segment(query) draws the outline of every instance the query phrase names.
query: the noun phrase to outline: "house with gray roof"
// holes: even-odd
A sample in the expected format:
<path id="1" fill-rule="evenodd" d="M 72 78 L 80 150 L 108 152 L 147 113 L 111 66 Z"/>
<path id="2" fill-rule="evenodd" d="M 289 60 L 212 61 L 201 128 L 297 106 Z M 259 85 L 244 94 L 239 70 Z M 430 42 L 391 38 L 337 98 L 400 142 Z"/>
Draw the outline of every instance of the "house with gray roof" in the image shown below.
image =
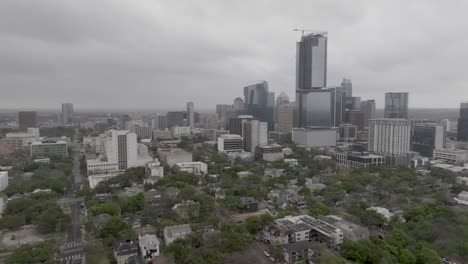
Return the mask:
<path id="1" fill-rule="evenodd" d="M 118 264 L 126 264 L 128 263 L 128 259 L 132 257 L 133 256 L 138 256 L 138 246 L 135 242 L 131 241 L 129 242 L 119 242 L 115 245 L 113 250 L 115 259 L 116 259 L 117 263 Z"/>
<path id="2" fill-rule="evenodd" d="M 166 245 L 169 245 L 178 239 L 184 239 L 193 232 L 192 231 L 190 225 L 186 224 L 185 225 L 181 225 L 165 227 L 164 230 L 164 238 Z"/>

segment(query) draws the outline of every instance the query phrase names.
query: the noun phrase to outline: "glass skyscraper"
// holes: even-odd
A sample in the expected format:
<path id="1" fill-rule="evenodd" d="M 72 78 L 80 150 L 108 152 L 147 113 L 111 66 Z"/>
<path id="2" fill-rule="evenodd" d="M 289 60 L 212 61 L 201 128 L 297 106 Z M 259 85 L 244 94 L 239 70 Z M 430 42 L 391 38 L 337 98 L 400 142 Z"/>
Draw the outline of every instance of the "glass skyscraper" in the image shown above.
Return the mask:
<path id="1" fill-rule="evenodd" d="M 465 102 L 460 104 L 460 116 L 458 120 L 458 125 L 457 140 L 460 141 L 468 141 L 468 102 Z"/>
<path id="2" fill-rule="evenodd" d="M 265 81 L 259 83 L 244 87 L 244 93 L 245 105 L 244 109 L 246 114 L 251 115 L 256 119 L 260 121 L 268 123 L 268 130 L 274 130 L 274 117 L 275 97 L 273 92 L 269 92 L 268 87 L 268 83 Z"/>

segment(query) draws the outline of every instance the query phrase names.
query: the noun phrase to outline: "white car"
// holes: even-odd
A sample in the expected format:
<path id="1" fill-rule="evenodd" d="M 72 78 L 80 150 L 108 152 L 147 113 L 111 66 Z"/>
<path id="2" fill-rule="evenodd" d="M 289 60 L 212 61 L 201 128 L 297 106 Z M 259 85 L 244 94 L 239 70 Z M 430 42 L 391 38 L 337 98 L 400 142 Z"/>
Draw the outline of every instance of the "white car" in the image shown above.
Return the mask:
<path id="1" fill-rule="evenodd" d="M 270 257 L 270 254 L 266 251 L 263 252 L 266 257 Z"/>

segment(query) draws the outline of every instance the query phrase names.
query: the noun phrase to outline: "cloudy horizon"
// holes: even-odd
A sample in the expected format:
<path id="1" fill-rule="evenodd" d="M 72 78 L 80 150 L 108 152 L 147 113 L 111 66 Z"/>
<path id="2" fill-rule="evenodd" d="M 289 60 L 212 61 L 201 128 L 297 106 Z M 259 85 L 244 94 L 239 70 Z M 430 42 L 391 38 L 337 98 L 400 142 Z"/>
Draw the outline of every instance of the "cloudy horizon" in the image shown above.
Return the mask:
<path id="1" fill-rule="evenodd" d="M 293 28 L 328 30 L 328 86 L 339 86 L 343 77 L 352 79 L 355 96 L 377 100 L 377 108 L 383 108 L 384 92 L 410 92 L 410 108 L 457 108 L 460 102 L 468 100 L 465 72 L 468 65 L 465 49 L 468 39 L 464 10 L 468 9 L 468 1 L 380 1 L 360 0 L 351 2 L 342 0 L 296 1 L 285 2 L 268 0 L 228 1 L 203 0 L 199 1 L 125 1 L 115 0 L 93 1 L 52 0 L 30 1 L 6 0 L 0 3 L 0 85 L 1 89 L 0 108 L 56 108 L 63 102 L 73 102 L 76 109 L 113 109 L 117 108 L 140 109 L 185 108 L 185 102 L 192 101 L 201 109 L 215 108 L 215 104 L 231 103 L 235 97 L 242 96 L 243 87 L 260 80 L 267 80 L 271 90 L 278 94 L 283 91 L 294 101 L 296 41 L 301 37 Z"/>

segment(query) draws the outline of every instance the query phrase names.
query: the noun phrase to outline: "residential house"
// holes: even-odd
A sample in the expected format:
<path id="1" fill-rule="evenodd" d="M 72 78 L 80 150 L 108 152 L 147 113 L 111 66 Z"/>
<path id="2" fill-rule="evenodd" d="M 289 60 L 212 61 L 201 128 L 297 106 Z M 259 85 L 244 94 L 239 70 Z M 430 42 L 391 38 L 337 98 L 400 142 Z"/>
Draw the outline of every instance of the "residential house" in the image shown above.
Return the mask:
<path id="1" fill-rule="evenodd" d="M 128 259 L 133 256 L 138 256 L 138 245 L 132 241 L 128 242 L 119 242 L 115 245 L 113 250 L 115 259 L 116 259 L 117 263 L 118 264 L 126 264 L 128 263 Z"/>
<path id="2" fill-rule="evenodd" d="M 191 225 L 185 224 L 183 225 L 165 227 L 164 230 L 164 238 L 166 245 L 169 245 L 178 239 L 184 239 L 193 232 L 190 226 Z"/>
<path id="3" fill-rule="evenodd" d="M 153 257 L 156 257 L 160 255 L 160 249 L 159 251 L 160 242 L 156 236 L 151 234 L 146 234 L 144 235 L 140 235 L 139 238 L 139 247 L 141 252 L 141 256 L 145 259 L 148 260 L 152 260 Z"/>
<path id="4" fill-rule="evenodd" d="M 245 211 L 250 212 L 256 212 L 259 210 L 258 207 L 258 203 L 255 198 L 251 197 L 241 197 L 240 199 L 242 204 Z"/>
<path id="5" fill-rule="evenodd" d="M 186 200 L 178 204 L 176 204 L 172 207 L 172 211 L 174 211 L 180 219 L 187 219 L 195 217 L 198 217 L 200 212 L 200 204 L 201 203 L 190 200 Z"/>

